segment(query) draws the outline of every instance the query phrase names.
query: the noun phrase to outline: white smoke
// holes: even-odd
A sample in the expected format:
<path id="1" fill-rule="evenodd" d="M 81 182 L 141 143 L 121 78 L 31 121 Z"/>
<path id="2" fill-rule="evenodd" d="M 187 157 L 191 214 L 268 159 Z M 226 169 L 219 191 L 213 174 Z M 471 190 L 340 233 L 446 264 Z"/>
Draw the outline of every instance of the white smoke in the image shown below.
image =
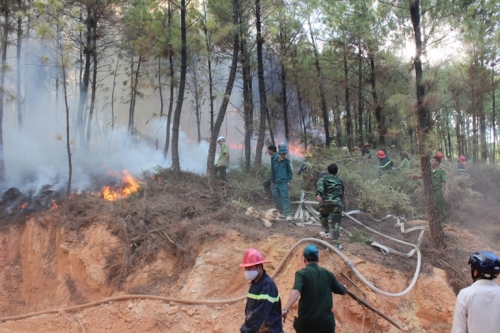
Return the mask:
<path id="1" fill-rule="evenodd" d="M 51 185 L 52 190 L 61 190 L 67 186 L 68 176 L 68 162 L 64 117 L 58 122 L 46 120 L 54 118 L 41 115 L 31 115 L 26 120 L 20 132 L 16 123 L 4 127 L 4 142 L 6 173 L 6 181 L 5 188 L 17 187 L 23 192 L 32 192 L 36 194 L 46 185 Z M 122 171 L 126 170 L 135 177 L 141 177 L 144 171 L 152 171 L 156 166 L 171 167 L 171 146 L 166 161 L 163 156 L 163 150 L 165 139 L 166 121 L 154 120 L 147 124 L 147 132 L 152 133 L 159 138 L 158 150 L 155 149 L 154 138 L 143 134 L 142 139 L 137 136 L 133 139 L 125 128 L 117 129 L 107 137 L 96 129 L 92 134 L 93 140 L 89 152 L 79 145 L 75 145 L 76 140 L 73 135 L 70 139 L 72 152 L 72 191 L 76 192 L 90 189 L 94 186 L 100 186 L 108 179 L 112 179 L 109 174 L 121 175 Z M 181 169 L 201 174 L 206 173 L 206 164 L 208 153 L 208 143 L 203 141 L 199 144 L 188 139 L 184 132 L 180 132 L 179 139 L 179 150 Z"/>

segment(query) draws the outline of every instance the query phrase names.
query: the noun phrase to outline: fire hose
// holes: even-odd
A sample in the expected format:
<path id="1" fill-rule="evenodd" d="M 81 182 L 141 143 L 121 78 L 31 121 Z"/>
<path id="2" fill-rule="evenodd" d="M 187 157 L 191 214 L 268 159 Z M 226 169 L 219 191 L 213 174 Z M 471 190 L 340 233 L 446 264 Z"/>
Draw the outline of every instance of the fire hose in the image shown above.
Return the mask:
<path id="1" fill-rule="evenodd" d="M 220 300 L 199 300 L 151 295 L 138 294 L 134 295 L 124 295 L 105 298 L 84 304 L 29 313 L 19 315 L 0 317 L 0 322 L 23 319 L 46 314 L 61 313 L 82 310 L 82 309 L 99 305 L 115 301 L 121 301 L 135 299 L 143 299 L 158 300 L 167 302 L 196 305 L 232 304 L 247 299 L 246 295 L 238 297 Z M 279 263 L 270 277 L 274 279 L 282 268 L 288 258 L 299 245 L 305 242 L 320 244 L 334 251 L 360 279 L 364 283 L 371 289 L 383 295 L 391 297 L 400 297 L 406 295 L 415 285 L 419 272 L 421 264 L 421 254 L 418 245 L 412 245 L 416 248 L 418 257 L 416 271 L 413 279 L 409 287 L 403 291 L 395 294 L 382 291 L 366 280 L 343 253 L 330 243 L 314 238 L 303 238 L 296 242 L 288 251 Z M 379 311 L 374 308 L 349 291 L 348 295 L 357 301 L 370 308 L 400 330 L 405 330 L 399 325 Z"/>

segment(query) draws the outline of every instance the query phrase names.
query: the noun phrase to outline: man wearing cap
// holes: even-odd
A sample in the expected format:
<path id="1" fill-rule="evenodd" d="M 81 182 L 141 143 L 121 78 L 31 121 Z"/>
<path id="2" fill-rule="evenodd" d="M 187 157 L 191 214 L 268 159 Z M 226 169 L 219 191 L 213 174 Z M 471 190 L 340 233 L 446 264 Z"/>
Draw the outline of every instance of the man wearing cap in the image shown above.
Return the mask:
<path id="1" fill-rule="evenodd" d="M 371 154 L 369 149 L 371 146 L 371 144 L 367 143 L 366 142 L 362 149 L 362 155 L 364 158 L 365 154 L 367 159 L 371 159 Z"/>
<path id="2" fill-rule="evenodd" d="M 293 174 L 290 163 L 286 156 L 288 152 L 286 147 L 280 147 L 278 151 L 278 157 L 271 165 L 271 186 L 273 195 L 273 199 L 276 207 L 280 213 L 285 215 L 287 221 L 292 221 L 289 194 L 289 189 L 291 185 Z"/>
<path id="3" fill-rule="evenodd" d="M 409 154 L 405 151 L 400 152 L 401 162 L 398 167 L 394 168 L 400 171 L 402 171 L 410 169 L 410 167 Z"/>
<path id="4" fill-rule="evenodd" d="M 343 295 L 347 292 L 347 288 L 338 282 L 334 274 L 318 265 L 319 257 L 319 252 L 316 246 L 312 245 L 307 245 L 303 253 L 303 259 L 306 267 L 296 272 L 294 285 L 282 314 L 283 322 L 285 322 L 290 308 L 299 300 L 298 312 L 293 325 L 296 333 L 335 333 L 335 322 L 334 315 L 332 311 L 333 305 L 332 293 Z"/>
<path id="5" fill-rule="evenodd" d="M 274 162 L 278 157 L 276 146 L 271 144 L 267 146 L 267 151 L 269 156 L 271 156 L 271 170 Z M 263 184 L 267 197 L 270 199 L 274 196 L 272 195 L 271 182 L 271 176 L 269 176 L 269 177 Z"/>
<path id="6" fill-rule="evenodd" d="M 216 165 L 216 173 L 218 173 L 224 182 L 228 183 L 229 181 L 227 175 L 226 170 L 229 165 L 229 148 L 227 144 L 225 143 L 226 139 L 222 136 L 218 138 L 217 143 L 220 145 L 221 149 L 220 153 L 219 158 Z"/>
<path id="7" fill-rule="evenodd" d="M 245 323 L 240 327 L 240 332 L 245 333 L 283 333 L 281 318 L 281 301 L 279 293 L 275 283 L 263 268 L 263 263 L 270 263 L 270 261 L 265 260 L 263 255 L 255 248 L 250 248 L 245 251 L 242 262 L 239 266 L 245 269 L 244 275 L 246 280 L 251 282 L 247 297 L 247 302 L 245 308 Z"/>

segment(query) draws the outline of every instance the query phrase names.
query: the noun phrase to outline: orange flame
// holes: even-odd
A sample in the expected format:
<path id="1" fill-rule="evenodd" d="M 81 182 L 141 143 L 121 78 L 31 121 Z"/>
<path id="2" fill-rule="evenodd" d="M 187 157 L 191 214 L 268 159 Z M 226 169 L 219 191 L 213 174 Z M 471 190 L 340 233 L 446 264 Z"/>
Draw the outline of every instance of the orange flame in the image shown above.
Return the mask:
<path id="1" fill-rule="evenodd" d="M 56 204 L 56 200 L 52 200 L 52 205 L 50 209 L 50 210 L 54 210 L 58 208 L 58 205 Z"/>
<path id="2" fill-rule="evenodd" d="M 20 207 L 21 209 L 25 209 L 28 205 L 28 203 L 23 203 Z"/>
<path id="3" fill-rule="evenodd" d="M 302 149 L 297 146 L 293 144 L 289 143 L 288 147 L 289 153 L 290 154 L 297 156 L 303 156 L 304 154 Z"/>
<path id="4" fill-rule="evenodd" d="M 243 143 L 239 144 L 235 143 L 229 143 L 229 147 L 234 150 L 242 150 L 244 148 L 244 144 Z"/>
<path id="5" fill-rule="evenodd" d="M 123 170 L 122 185 L 123 185 L 121 189 L 114 190 L 109 186 L 104 186 L 101 191 L 103 199 L 110 201 L 115 201 L 121 198 L 125 198 L 138 191 L 139 185 L 137 181 L 129 174 L 127 170 Z"/>

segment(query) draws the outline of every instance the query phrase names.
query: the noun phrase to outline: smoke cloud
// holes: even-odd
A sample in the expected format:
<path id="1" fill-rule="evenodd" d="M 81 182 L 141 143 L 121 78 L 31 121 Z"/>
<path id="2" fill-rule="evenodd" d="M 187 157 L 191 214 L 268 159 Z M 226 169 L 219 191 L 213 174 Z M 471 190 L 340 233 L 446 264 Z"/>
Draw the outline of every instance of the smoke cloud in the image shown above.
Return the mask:
<path id="1" fill-rule="evenodd" d="M 65 124 L 61 121 L 48 121 L 54 117 L 39 114 L 26 119 L 21 132 L 17 126 L 4 126 L 4 141 L 6 172 L 6 181 L 5 188 L 17 187 L 24 192 L 31 192 L 35 194 L 47 185 L 51 185 L 54 191 L 65 189 L 68 179 L 68 160 L 66 148 Z M 166 160 L 163 156 L 164 138 L 160 142 L 158 150 L 151 143 L 152 139 L 144 136 L 139 137 L 131 137 L 125 128 L 120 128 L 105 136 L 95 131 L 92 135 L 97 139 L 92 142 L 89 152 L 75 143 L 74 134 L 71 140 L 73 177 L 72 182 L 72 192 L 90 190 L 116 177 L 109 174 L 120 175 L 124 169 L 135 177 L 140 177 L 144 171 L 152 171 L 156 166 L 171 167 L 171 148 Z M 199 144 L 187 138 L 185 132 L 180 132 L 179 139 L 179 149 L 181 169 L 202 174 L 206 171 L 206 162 L 208 154 L 208 143 L 203 141 Z M 154 120 L 147 124 L 148 133 L 156 133 L 165 137 L 166 121 Z"/>

